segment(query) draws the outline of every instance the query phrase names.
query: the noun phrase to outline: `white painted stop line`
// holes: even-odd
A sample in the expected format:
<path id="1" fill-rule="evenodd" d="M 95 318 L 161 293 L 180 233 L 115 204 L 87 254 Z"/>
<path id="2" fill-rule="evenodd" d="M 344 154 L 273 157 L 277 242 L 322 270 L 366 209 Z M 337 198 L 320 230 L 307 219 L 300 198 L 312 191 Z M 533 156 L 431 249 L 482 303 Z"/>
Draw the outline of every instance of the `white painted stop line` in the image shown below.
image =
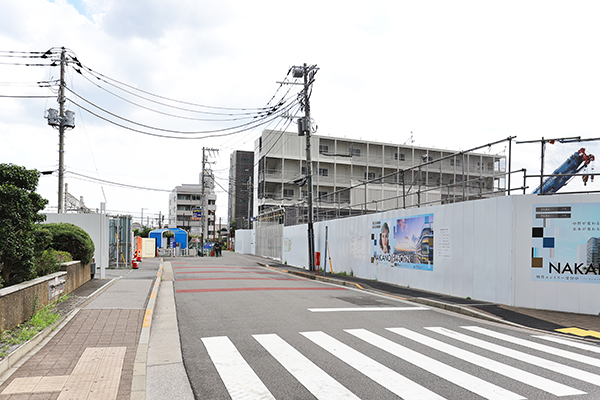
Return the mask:
<path id="1" fill-rule="evenodd" d="M 429 310 L 429 308 L 416 306 L 417 307 L 368 307 L 346 308 L 308 308 L 309 311 L 317 313 L 322 312 L 362 312 L 385 311 L 412 311 Z"/>

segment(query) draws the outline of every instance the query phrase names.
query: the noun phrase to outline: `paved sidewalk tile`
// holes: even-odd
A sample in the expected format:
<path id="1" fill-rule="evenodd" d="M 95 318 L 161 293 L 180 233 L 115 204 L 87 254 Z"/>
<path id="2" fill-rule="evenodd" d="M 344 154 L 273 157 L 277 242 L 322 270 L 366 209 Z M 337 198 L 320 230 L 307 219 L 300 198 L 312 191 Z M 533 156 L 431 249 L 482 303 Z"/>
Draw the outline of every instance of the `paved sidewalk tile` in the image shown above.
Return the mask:
<path id="1" fill-rule="evenodd" d="M 22 365 L 0 388 L 0 400 L 31 400 L 44 399 L 61 400 L 65 399 L 90 400 L 96 399 L 111 400 L 129 400 L 133 375 L 134 361 L 142 324 L 144 310 L 114 309 L 83 309 L 40 350 Z"/>

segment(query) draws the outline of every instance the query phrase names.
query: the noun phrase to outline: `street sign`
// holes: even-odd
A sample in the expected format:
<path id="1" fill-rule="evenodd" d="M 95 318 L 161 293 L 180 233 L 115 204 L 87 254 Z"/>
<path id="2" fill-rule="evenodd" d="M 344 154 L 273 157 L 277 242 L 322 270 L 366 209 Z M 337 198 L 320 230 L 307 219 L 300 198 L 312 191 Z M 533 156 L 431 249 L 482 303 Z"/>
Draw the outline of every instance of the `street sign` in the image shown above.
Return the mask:
<path id="1" fill-rule="evenodd" d="M 195 220 L 196 221 L 201 220 L 202 216 L 202 210 L 199 208 L 196 208 L 192 209 L 192 215 L 191 220 Z"/>

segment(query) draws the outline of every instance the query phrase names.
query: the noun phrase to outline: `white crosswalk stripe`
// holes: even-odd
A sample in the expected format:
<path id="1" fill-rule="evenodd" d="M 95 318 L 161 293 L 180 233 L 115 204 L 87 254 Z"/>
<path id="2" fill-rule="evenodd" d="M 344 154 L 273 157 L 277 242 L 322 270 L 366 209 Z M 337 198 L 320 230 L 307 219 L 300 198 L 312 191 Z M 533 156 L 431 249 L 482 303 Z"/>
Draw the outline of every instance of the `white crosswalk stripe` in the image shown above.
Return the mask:
<path id="1" fill-rule="evenodd" d="M 435 339 L 414 332 L 404 328 L 388 328 L 390 331 L 442 352 L 449 354 L 471 363 L 490 370 L 557 396 L 578 395 L 586 393 L 540 376 L 496 361 L 445 343 Z"/>
<path id="2" fill-rule="evenodd" d="M 595 374 L 536 356 L 481 340 L 471 336 L 461 334 L 444 328 L 436 327 L 431 327 L 427 329 L 466 343 L 500 354 L 559 373 L 599 386 L 600 386 L 600 375 Z"/>
<path id="3" fill-rule="evenodd" d="M 526 340 L 514 337 L 487 329 L 475 326 L 466 326 L 462 328 L 478 333 L 519 345 L 525 347 L 548 353 L 566 358 L 597 367 L 600 367 L 600 359 L 590 357 L 576 353 L 541 344 Z"/>
<path id="4" fill-rule="evenodd" d="M 302 334 L 313 342 L 364 374 L 392 392 L 406 400 L 427 399 L 439 400 L 443 398 L 420 385 L 415 383 L 401 375 L 328 335 L 322 332 L 304 332 Z"/>
<path id="5" fill-rule="evenodd" d="M 251 335 L 262 348 L 254 346 L 249 360 L 265 360 L 264 356 L 278 364 L 290 373 L 283 379 L 294 379 L 318 400 L 356 400 L 371 398 L 359 393 L 363 386 L 356 386 L 347 366 L 377 384 L 378 390 L 387 392 L 386 399 L 392 394 L 404 400 L 429 399 L 435 400 L 452 399 L 462 390 L 461 399 L 470 392 L 481 398 L 496 400 L 515 400 L 526 399 L 525 394 L 537 393 L 534 398 L 573 396 L 568 398 L 590 399 L 583 388 L 595 393 L 590 385 L 600 386 L 600 370 L 594 371 L 598 346 L 547 336 L 531 336 L 531 341 L 480 327 L 460 327 L 475 334 L 509 343 L 509 347 L 441 327 L 424 327 L 421 332 L 401 327 L 390 327 L 378 334 L 365 329 L 349 329 L 335 333 L 326 333 L 319 331 L 299 332 L 299 336 L 286 339 L 276 334 Z M 263 364 L 251 366 L 242 355 L 246 349 L 238 349 L 228 337 L 210 337 L 201 339 L 228 393 L 233 400 L 259 399 L 270 400 L 289 397 L 281 389 L 270 391 L 253 370 L 265 368 Z M 550 354 L 547 358 L 516 350 L 519 346 Z M 334 367 L 333 360 L 340 367 L 346 364 L 347 373 L 341 375 L 327 370 Z M 302 353 L 310 342 L 328 353 L 311 351 L 309 355 Z M 549 359 L 557 356 L 569 358 L 569 362 L 561 363 Z M 406 376 L 397 371 L 410 371 L 409 365 L 416 366 L 415 371 Z M 519 368 L 509 364 L 511 358 L 520 361 Z M 477 376 L 473 375 L 478 369 L 492 371 Z M 380 349 L 392 355 L 379 361 L 383 354 Z M 568 376 L 556 382 L 556 373 Z M 532 364 L 537 369 L 525 370 L 526 364 Z M 587 369 L 574 368 L 575 364 L 584 364 Z M 440 379 L 448 381 L 451 385 L 439 385 Z M 265 355 L 258 357 L 255 352 L 259 348 Z M 577 350 L 571 352 L 564 349 L 565 345 Z M 470 351 L 469 346 L 479 348 L 477 352 Z M 556 346 L 535 342 L 543 340 Z M 455 342 L 467 343 L 458 347 Z M 543 369 L 552 371 L 542 375 Z M 265 381 L 269 386 L 274 382 Z M 379 354 L 374 359 L 371 354 Z M 508 387 L 510 381 L 515 382 Z"/>
<path id="6" fill-rule="evenodd" d="M 570 340 L 561 339 L 553 336 L 549 336 L 535 335 L 534 337 L 549 341 L 563 345 L 565 345 L 576 348 L 596 353 L 600 353 L 600 347 L 586 344 Z"/>
<path id="7" fill-rule="evenodd" d="M 358 398 L 338 382 L 305 357 L 299 352 L 278 336 L 274 334 L 264 334 L 262 335 L 252 335 L 256 340 L 293 375 L 318 399 L 329 400 L 353 400 Z"/>
<path id="8" fill-rule="evenodd" d="M 444 364 L 436 360 L 409 349 L 390 340 L 372 333 L 364 329 L 354 329 L 345 331 L 400 358 L 449 381 L 483 397 L 492 400 L 517 400 L 524 399 L 524 397 L 501 388 L 476 377 L 463 372 L 453 367 Z"/>
<path id="9" fill-rule="evenodd" d="M 213 337 L 209 338 L 201 338 L 220 376 L 228 390 L 231 397 L 234 400 L 254 399 L 261 400 L 270 400 L 274 398 L 270 392 L 243 358 L 234 345 L 227 337 Z"/>

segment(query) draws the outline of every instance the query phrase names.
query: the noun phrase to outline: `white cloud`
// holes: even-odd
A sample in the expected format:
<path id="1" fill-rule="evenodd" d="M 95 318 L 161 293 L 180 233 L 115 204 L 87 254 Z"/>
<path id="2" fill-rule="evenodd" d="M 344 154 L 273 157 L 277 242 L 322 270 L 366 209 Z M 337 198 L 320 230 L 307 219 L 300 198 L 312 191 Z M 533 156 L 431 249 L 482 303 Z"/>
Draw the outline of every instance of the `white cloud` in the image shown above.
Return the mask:
<path id="1" fill-rule="evenodd" d="M 471 0 L 443 1 L 306 1 L 301 3 L 260 0 L 141 2 L 109 0 L 57 1 L 38 0 L 6 0 L 0 18 L 0 50 L 37 51 L 64 46 L 72 50 L 83 64 L 105 75 L 147 91 L 190 102 L 225 107 L 262 107 L 271 97 L 290 66 L 306 63 L 319 65 L 311 103 L 320 134 L 405 143 L 413 131 L 416 145 L 465 150 L 514 135 L 518 141 L 570 136 L 597 137 L 599 128 L 600 56 L 595 50 L 600 29 L 596 21 L 600 10 L 598 2 L 520 1 L 486 2 Z M 74 172 L 133 185 L 171 189 L 179 184 L 198 182 L 202 146 L 221 148 L 214 167 L 219 178 L 226 179 L 230 152 L 237 148 L 251 150 L 259 129 L 227 138 L 198 141 L 157 139 L 110 125 L 66 103 L 76 114 L 76 128 L 66 134 L 66 165 Z M 44 109 L 57 106 L 55 100 L 20 100 L 0 98 L 0 156 L 3 161 L 43 169 L 57 164 L 57 134 L 43 119 Z M 109 210 L 138 213 L 143 206 L 148 214 L 167 211 L 168 194 L 119 189 L 70 179 L 69 190 L 95 209 L 106 195 Z M 89 84 L 70 69 L 66 84 L 87 99 L 129 119 L 168 129 L 195 130 L 215 129 L 217 123 L 181 121 L 138 109 Z M 34 82 L 58 77 L 58 69 L 0 65 L 1 82 Z M 513 168 L 526 167 L 530 173 L 539 173 L 539 145 L 514 145 Z M 565 147 L 547 159 L 547 171 L 552 170 L 574 151 L 572 147 L 554 145 L 556 149 Z M 56 206 L 56 177 L 43 177 L 40 191 Z M 54 94 L 45 89 L 0 86 L 0 93 Z M 226 195 L 219 193 L 217 214 L 226 219 Z M 600 155 L 596 142 L 581 145 Z"/>

